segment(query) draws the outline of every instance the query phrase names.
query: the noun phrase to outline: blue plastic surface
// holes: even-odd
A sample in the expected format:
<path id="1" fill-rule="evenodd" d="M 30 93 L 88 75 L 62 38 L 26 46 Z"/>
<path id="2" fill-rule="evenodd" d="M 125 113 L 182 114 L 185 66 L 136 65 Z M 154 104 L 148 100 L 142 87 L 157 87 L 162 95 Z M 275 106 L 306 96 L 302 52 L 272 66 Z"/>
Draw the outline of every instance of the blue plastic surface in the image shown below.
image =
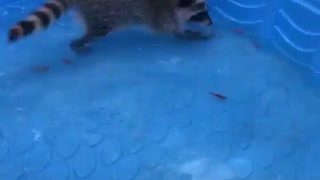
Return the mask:
<path id="1" fill-rule="evenodd" d="M 320 47 L 320 24 L 314 21 L 320 17 L 320 2 L 316 0 L 233 0 L 212 0 L 210 5 L 212 16 L 220 20 L 224 24 L 228 24 L 231 26 L 242 27 L 254 34 L 261 40 L 265 41 L 278 51 L 290 59 L 300 64 L 308 67 L 318 74 L 320 71 L 320 59 L 319 55 Z M 224 18 L 229 21 L 225 23 Z"/>
<path id="2" fill-rule="evenodd" d="M 242 0 L 210 0 L 209 6 L 215 25 L 217 37 L 211 40 L 201 41 L 181 40 L 134 29 L 114 33 L 95 44 L 92 53 L 79 56 L 70 51 L 68 43 L 82 33 L 81 26 L 71 12 L 46 31 L 11 45 L 0 43 L 0 180 L 130 180 L 236 180 L 240 179 L 257 180 L 316 180 L 320 178 L 320 138 L 319 134 L 320 120 L 320 84 L 314 73 L 310 69 L 291 62 L 284 55 L 319 72 L 319 25 L 316 20 L 320 3 L 310 1 Z M 33 9 L 40 5 L 40 1 L 13 1 L 5 0 L 0 2 L 0 41 L 5 42 L 8 28 Z M 208 92 L 223 94 L 227 99 L 219 99 Z M 232 33 L 234 29 L 245 31 L 244 35 Z"/>

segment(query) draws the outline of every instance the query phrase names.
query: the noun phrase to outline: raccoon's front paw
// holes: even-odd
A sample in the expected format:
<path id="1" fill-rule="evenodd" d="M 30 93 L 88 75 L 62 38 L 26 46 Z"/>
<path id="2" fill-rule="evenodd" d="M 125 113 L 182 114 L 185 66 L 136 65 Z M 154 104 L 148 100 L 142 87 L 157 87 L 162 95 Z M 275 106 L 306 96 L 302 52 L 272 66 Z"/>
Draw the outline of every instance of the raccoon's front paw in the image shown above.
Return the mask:
<path id="1" fill-rule="evenodd" d="M 176 34 L 175 33 L 176 37 L 190 40 L 202 40 L 209 39 L 213 36 L 205 34 L 199 31 L 190 30 L 186 30 L 182 33 Z"/>
<path id="2" fill-rule="evenodd" d="M 90 45 L 89 41 L 88 40 L 84 38 L 80 38 L 80 39 L 73 40 L 70 44 L 70 48 L 74 51 L 77 52 L 81 52 L 89 49 Z"/>
<path id="3" fill-rule="evenodd" d="M 186 30 L 184 34 L 185 34 L 185 37 L 189 38 L 187 39 L 199 40 L 204 39 L 202 40 L 207 39 L 211 39 L 212 37 L 211 35 L 207 35 L 203 33 L 198 31 Z"/>

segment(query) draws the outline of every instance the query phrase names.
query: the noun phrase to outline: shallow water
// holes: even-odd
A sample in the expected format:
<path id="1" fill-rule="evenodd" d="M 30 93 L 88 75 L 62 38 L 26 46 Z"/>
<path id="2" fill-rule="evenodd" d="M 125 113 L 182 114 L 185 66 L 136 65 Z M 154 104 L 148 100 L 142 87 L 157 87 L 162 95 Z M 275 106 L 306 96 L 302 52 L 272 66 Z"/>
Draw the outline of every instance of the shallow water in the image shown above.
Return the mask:
<path id="1" fill-rule="evenodd" d="M 11 46 L 1 44 L 0 75 L 0 129 L 1 133 L 0 146 L 0 178 L 8 180 L 17 179 L 98 179 L 105 177 L 116 179 L 173 179 L 220 180 L 234 178 L 246 178 L 254 180 L 273 179 L 282 179 L 286 180 L 319 178 L 318 169 L 320 162 L 318 157 L 320 150 L 319 137 L 316 133 L 320 125 L 318 108 L 320 104 L 319 84 L 308 70 L 278 56 L 264 51 L 263 47 L 257 48 L 252 41 L 239 35 L 223 31 L 217 32 L 218 37 L 209 41 L 187 41 L 140 32 L 119 32 L 102 39 L 94 45 L 92 52 L 84 55 L 75 55 L 69 49 L 68 44 L 70 40 L 80 35 L 79 26 L 72 24 L 67 30 L 62 24 Z M 224 101 L 208 93 L 218 93 L 228 97 Z M 1 40 L 6 40 L 4 31 L 0 36 Z"/>

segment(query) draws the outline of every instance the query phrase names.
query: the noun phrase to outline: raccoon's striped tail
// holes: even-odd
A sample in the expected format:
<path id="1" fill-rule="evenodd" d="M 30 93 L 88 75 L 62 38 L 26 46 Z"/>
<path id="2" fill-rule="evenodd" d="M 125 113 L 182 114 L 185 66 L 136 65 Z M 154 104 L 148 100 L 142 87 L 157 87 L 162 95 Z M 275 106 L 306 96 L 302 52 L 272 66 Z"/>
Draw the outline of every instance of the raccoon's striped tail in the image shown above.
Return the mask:
<path id="1" fill-rule="evenodd" d="M 24 19 L 20 21 L 9 30 L 8 37 L 8 42 L 12 42 L 16 41 L 21 38 L 30 35 L 35 32 L 38 31 L 46 29 L 50 24 L 56 20 L 58 20 L 61 15 L 71 6 L 71 0 L 50 0 L 37 10 Z"/>

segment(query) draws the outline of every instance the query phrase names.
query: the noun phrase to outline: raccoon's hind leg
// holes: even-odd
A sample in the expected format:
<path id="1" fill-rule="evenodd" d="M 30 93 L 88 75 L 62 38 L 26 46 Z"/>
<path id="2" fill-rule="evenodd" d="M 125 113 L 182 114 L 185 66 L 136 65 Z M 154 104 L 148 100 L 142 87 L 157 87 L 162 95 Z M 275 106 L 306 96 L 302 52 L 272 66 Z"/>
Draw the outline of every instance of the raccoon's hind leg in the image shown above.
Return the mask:
<path id="1" fill-rule="evenodd" d="M 89 43 L 93 40 L 92 39 L 91 35 L 87 34 L 86 34 L 80 38 L 76 39 L 75 38 L 72 42 L 71 40 L 70 47 L 73 51 L 79 51 L 85 49 L 86 46 L 90 44 Z"/>
<path id="2" fill-rule="evenodd" d="M 97 38 L 100 37 L 107 35 L 110 31 L 111 33 L 111 28 L 98 26 L 89 26 L 87 31 L 85 35 L 78 39 L 73 40 L 70 44 L 71 49 L 74 51 L 79 51 L 83 50 L 89 46 L 89 44 Z"/>
<path id="3" fill-rule="evenodd" d="M 109 25 L 104 25 L 104 23 L 96 20 L 85 19 L 86 27 L 86 31 L 85 35 L 78 39 L 73 40 L 70 44 L 70 48 L 74 51 L 80 51 L 86 49 L 92 41 L 99 37 L 105 36 L 113 29 L 108 26 Z"/>

